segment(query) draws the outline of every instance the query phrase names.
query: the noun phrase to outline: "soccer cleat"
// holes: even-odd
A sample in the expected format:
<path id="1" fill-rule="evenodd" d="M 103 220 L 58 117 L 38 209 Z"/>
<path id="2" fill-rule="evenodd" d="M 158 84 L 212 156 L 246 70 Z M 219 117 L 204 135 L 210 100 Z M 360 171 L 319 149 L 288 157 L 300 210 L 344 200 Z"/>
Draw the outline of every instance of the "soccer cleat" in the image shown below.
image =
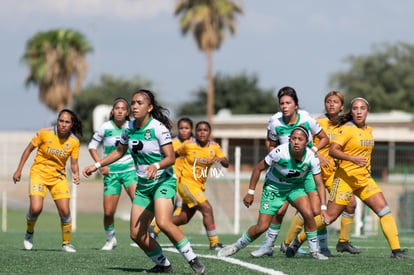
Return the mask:
<path id="1" fill-rule="evenodd" d="M 348 252 L 352 254 L 357 254 L 361 253 L 361 249 L 358 248 L 354 246 L 348 241 L 344 242 L 338 242 L 336 246 L 337 253 L 338 252 Z"/>
<path id="2" fill-rule="evenodd" d="M 328 249 L 330 248 L 321 248 L 320 250 L 320 254 L 321 254 L 327 257 L 332 257 L 332 254 L 330 250 Z"/>
<path id="3" fill-rule="evenodd" d="M 316 259 L 321 260 L 325 260 L 329 259 L 328 257 L 316 251 L 315 252 L 311 252 L 311 256 Z"/>
<path id="4" fill-rule="evenodd" d="M 107 251 L 111 250 L 117 246 L 117 241 L 115 237 L 114 236 L 111 240 L 107 240 L 107 241 L 103 247 L 102 246 L 101 250 Z"/>
<path id="5" fill-rule="evenodd" d="M 281 252 L 286 253 L 287 248 L 289 245 L 284 242 L 280 245 L 280 250 Z"/>
<path id="6" fill-rule="evenodd" d="M 236 244 L 233 244 L 229 246 L 226 246 L 218 251 L 218 257 L 227 257 L 232 255 L 238 252 L 239 250 L 236 246 Z"/>
<path id="7" fill-rule="evenodd" d="M 144 271 L 144 273 L 173 273 L 174 271 L 171 265 L 165 266 L 157 265 L 152 268 Z"/>
<path id="8" fill-rule="evenodd" d="M 297 239 L 296 237 L 290 244 L 287 248 L 286 253 L 286 257 L 290 258 L 295 257 L 296 254 L 301 245 Z"/>
<path id="9" fill-rule="evenodd" d="M 196 274 L 200 274 L 200 275 L 205 273 L 206 269 L 206 267 L 197 259 L 199 258 L 195 258 L 189 262 L 190 265 L 193 270 Z"/>
<path id="10" fill-rule="evenodd" d="M 25 251 L 26 250 L 32 250 L 33 244 L 33 233 L 30 233 L 26 232 L 23 244 L 24 244 Z"/>
<path id="11" fill-rule="evenodd" d="M 217 251 L 223 248 L 224 247 L 223 244 L 219 243 L 214 244 L 216 245 L 210 245 L 210 250 L 215 250 Z"/>
<path id="12" fill-rule="evenodd" d="M 275 248 L 266 246 L 266 243 L 263 243 L 261 247 L 258 249 L 251 252 L 250 253 L 251 256 L 256 258 L 261 257 L 266 255 L 267 256 L 272 256 L 273 254 L 274 249 Z"/>
<path id="13" fill-rule="evenodd" d="M 62 251 L 64 252 L 68 252 L 72 253 L 76 252 L 76 250 L 73 245 L 69 244 L 63 244 L 62 247 Z"/>
<path id="14" fill-rule="evenodd" d="M 401 259 L 414 259 L 414 257 L 406 254 L 405 255 L 404 251 L 399 250 L 397 251 L 392 252 L 392 253 L 390 257 L 390 258 Z"/>
<path id="15" fill-rule="evenodd" d="M 151 238 L 156 239 L 158 237 L 158 233 L 155 232 L 155 227 L 154 225 L 150 225 L 148 229 L 149 234 Z"/>

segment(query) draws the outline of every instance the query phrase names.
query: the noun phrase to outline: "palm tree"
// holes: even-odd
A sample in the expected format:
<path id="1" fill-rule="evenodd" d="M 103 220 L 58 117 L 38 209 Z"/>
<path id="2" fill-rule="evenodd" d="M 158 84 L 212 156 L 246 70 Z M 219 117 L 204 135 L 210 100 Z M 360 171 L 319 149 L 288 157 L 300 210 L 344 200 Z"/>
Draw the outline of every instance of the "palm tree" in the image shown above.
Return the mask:
<path id="1" fill-rule="evenodd" d="M 180 24 L 182 32 L 185 36 L 191 29 L 199 49 L 207 54 L 207 76 L 208 80 L 207 99 L 207 121 L 212 124 L 212 117 L 214 113 L 214 87 L 213 74 L 212 53 L 219 48 L 224 39 L 226 28 L 234 35 L 236 30 L 235 21 L 235 15 L 244 13 L 241 7 L 235 1 L 227 0 L 178 0 L 175 9 L 175 15 L 180 16 Z"/>
<path id="2" fill-rule="evenodd" d="M 38 32 L 33 37 L 28 40 L 22 60 L 25 61 L 29 69 L 29 74 L 26 79 L 26 86 L 31 84 L 39 87 L 39 99 L 50 109 L 57 112 L 67 107 L 72 108 L 73 95 L 80 93 L 81 84 L 86 77 L 87 69 L 86 53 L 92 51 L 92 47 L 86 40 L 82 34 L 74 30 L 68 29 L 56 29 L 45 32 Z"/>

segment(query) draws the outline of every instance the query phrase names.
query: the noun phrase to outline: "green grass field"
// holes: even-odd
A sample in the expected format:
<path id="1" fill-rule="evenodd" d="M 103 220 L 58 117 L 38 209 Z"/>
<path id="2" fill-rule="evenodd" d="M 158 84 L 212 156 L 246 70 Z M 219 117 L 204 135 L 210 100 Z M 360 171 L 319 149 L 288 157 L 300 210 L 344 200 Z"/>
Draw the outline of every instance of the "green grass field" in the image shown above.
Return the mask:
<path id="1" fill-rule="evenodd" d="M 130 246 L 128 221 L 116 220 L 118 247 L 112 251 L 100 251 L 101 247 L 105 241 L 102 226 L 102 214 L 78 214 L 77 231 L 73 233 L 72 244 L 77 248 L 77 253 L 64 253 L 60 251 L 61 238 L 58 214 L 45 212 L 41 215 L 36 226 L 33 251 L 24 251 L 23 246 L 23 240 L 25 228 L 25 211 L 8 211 L 8 231 L 0 233 L 0 274 L 126 274 L 142 272 L 154 265 L 139 248 Z M 262 238 L 232 257 L 228 258 L 216 258 L 216 252 L 209 250 L 207 238 L 204 234 L 187 233 L 187 235 L 201 261 L 206 265 L 208 274 L 338 274 L 414 274 L 414 260 L 397 260 L 389 258 L 390 252 L 387 242 L 381 233 L 377 236 L 353 238 L 352 242 L 363 249 L 361 255 L 340 254 L 335 252 L 334 247 L 338 237 L 336 233 L 331 233 L 329 243 L 334 256 L 326 261 L 315 260 L 308 256 L 297 258 L 289 259 L 277 249 L 272 257 L 267 257 L 256 259 L 250 257 L 249 252 L 259 246 Z M 172 263 L 176 274 L 193 274 L 191 269 L 184 260 L 176 251 L 164 235 L 160 235 L 158 239 L 164 248 L 169 259 Z M 409 249 L 409 254 L 414 256 L 414 235 L 400 234 L 401 246 Z M 233 243 L 239 236 L 227 234 L 220 236 L 220 241 L 225 244 Z M 289 222 L 287 220 L 277 241 L 278 245 L 283 241 Z M 185 231 L 193 232 L 191 223 Z M 200 223 L 199 219 L 191 222 Z"/>

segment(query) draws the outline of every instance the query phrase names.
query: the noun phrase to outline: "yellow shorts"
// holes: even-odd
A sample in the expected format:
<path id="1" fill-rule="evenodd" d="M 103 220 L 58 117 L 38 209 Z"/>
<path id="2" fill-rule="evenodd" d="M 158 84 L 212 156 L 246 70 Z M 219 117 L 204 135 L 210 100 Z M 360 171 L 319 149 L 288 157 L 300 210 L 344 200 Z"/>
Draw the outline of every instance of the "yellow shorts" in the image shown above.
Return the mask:
<path id="1" fill-rule="evenodd" d="M 197 205 L 205 202 L 207 199 L 202 188 L 199 184 L 195 184 L 191 183 L 187 184 L 181 182 L 182 177 L 181 179 L 180 177 L 180 182 L 177 183 L 177 190 L 178 192 L 182 198 L 183 204 L 185 204 L 190 208 L 192 208 Z"/>
<path id="2" fill-rule="evenodd" d="M 334 202 L 340 205 L 348 205 L 353 194 L 360 198 L 363 202 L 364 201 L 372 196 L 377 193 L 382 192 L 381 188 L 380 188 L 372 177 L 365 178 L 362 182 L 357 180 L 355 177 L 348 177 L 345 173 L 337 172 L 334 178 L 332 188 L 330 191 L 330 195 L 329 200 Z"/>
<path id="3" fill-rule="evenodd" d="M 65 198 L 70 198 L 70 192 L 68 184 L 66 177 L 60 177 L 53 180 L 49 179 L 46 179 L 39 175 L 35 175 L 31 174 L 29 186 L 29 195 L 31 196 L 38 195 L 44 198 L 46 195 L 48 189 L 53 199 L 53 200 L 57 200 Z"/>

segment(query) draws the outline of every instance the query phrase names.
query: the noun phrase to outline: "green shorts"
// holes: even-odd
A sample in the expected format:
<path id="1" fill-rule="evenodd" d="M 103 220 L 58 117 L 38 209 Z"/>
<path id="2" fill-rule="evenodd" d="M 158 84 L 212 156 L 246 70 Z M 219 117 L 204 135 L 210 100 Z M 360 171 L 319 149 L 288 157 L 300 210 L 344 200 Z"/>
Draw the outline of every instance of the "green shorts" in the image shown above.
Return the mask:
<path id="1" fill-rule="evenodd" d="M 317 188 L 315 183 L 314 178 L 312 173 L 308 173 L 308 175 L 306 177 L 304 185 L 304 190 L 305 188 L 306 193 L 314 191 L 317 191 Z"/>
<path id="2" fill-rule="evenodd" d="M 172 199 L 173 204 L 175 204 L 175 201 L 177 189 L 176 182 L 176 178 L 171 176 L 164 172 L 158 179 L 149 181 L 144 178 L 138 177 L 138 182 L 133 203 L 142 207 L 149 211 L 154 212 L 154 203 L 157 198 L 161 198 Z"/>
<path id="3" fill-rule="evenodd" d="M 294 187 L 290 189 L 280 190 L 274 190 L 273 185 L 270 189 L 266 182 L 263 188 L 263 190 L 261 199 L 261 203 L 259 213 L 266 214 L 275 215 L 282 206 L 287 199 L 290 204 L 298 198 L 303 196 L 307 196 L 307 195 L 302 184 Z"/>
<path id="4" fill-rule="evenodd" d="M 104 177 L 104 195 L 119 195 L 121 194 L 122 184 L 126 190 L 130 185 L 135 184 L 138 182 L 138 177 L 136 174 L 135 169 L 133 170 L 121 173 L 111 173 L 107 176 Z"/>

